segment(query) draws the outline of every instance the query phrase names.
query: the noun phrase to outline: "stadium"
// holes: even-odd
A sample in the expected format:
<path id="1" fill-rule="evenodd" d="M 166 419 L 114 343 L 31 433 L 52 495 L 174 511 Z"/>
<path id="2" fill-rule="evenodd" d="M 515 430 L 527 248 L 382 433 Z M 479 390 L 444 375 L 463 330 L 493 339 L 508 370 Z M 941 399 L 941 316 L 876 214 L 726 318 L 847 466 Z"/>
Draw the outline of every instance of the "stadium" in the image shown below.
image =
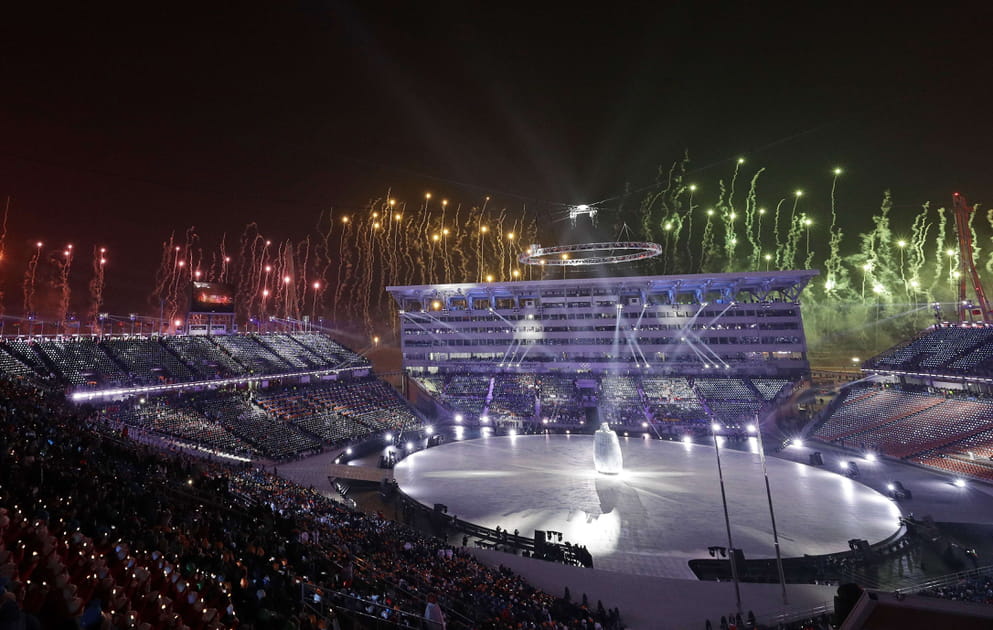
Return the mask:
<path id="1" fill-rule="evenodd" d="M 993 313 L 984 286 L 993 272 L 993 211 L 989 210 L 989 36 L 993 6 L 859 7 L 858 15 L 796 3 L 769 11 L 746 3 L 384 3 L 308 0 L 304 2 L 50 7 L 26 2 L 3 14 L 0 61 L 5 79 L 0 118 L 0 630 L 867 630 L 993 627 Z M 937 33 L 955 33 L 954 46 L 927 46 Z"/>
<path id="2" fill-rule="evenodd" d="M 633 261 L 586 253 L 567 258 L 588 273 L 517 281 L 392 286 L 403 371 L 377 373 L 365 350 L 356 352 L 314 321 L 272 318 L 253 332 L 239 330 L 234 287 L 192 280 L 184 325 L 150 333 L 120 326 L 87 334 L 39 329 L 2 338 L 0 352 L 9 419 L 4 524 L 7 583 L 25 611 L 47 624 L 89 615 L 115 627 L 278 627 L 292 616 L 357 628 L 418 628 L 428 594 L 441 603 L 449 628 L 532 627 L 551 622 L 572 628 L 589 620 L 607 627 L 682 627 L 725 616 L 758 627 L 802 627 L 854 609 L 867 618 L 932 595 L 981 590 L 990 577 L 978 559 L 989 553 L 981 528 L 993 505 L 987 484 L 993 477 L 992 329 L 976 321 L 941 322 L 846 371 L 812 373 L 804 329 L 802 296 L 817 270 L 665 275 L 608 275 Z M 611 435 L 620 465 L 607 476 L 594 467 L 594 441 Z M 666 625 L 658 621 L 640 593 L 647 587 L 665 594 Z M 901 593 L 875 614 L 860 589 Z M 988 621 L 989 612 L 966 608 L 956 613 Z M 535 245 L 521 256 L 524 264 L 538 265 Z"/>

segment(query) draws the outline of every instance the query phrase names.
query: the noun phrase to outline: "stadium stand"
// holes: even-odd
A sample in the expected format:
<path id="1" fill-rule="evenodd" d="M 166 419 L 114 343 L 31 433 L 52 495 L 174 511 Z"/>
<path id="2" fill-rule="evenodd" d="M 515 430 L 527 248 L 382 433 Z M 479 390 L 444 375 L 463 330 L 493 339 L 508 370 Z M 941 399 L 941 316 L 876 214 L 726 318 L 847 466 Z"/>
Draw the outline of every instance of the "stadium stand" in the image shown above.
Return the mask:
<path id="1" fill-rule="evenodd" d="M 492 395 L 487 414 L 498 424 L 507 423 L 517 424 L 534 418 L 536 402 L 535 380 L 533 375 L 527 374 L 495 374 L 493 380 Z"/>
<path id="2" fill-rule="evenodd" d="M 0 344 L 0 372 L 22 378 L 29 378 L 33 379 L 38 378 L 43 374 L 42 367 L 40 363 L 33 365 L 23 358 L 22 351 L 27 350 L 31 355 L 35 354 L 25 345 L 19 350 L 15 348 L 15 342 L 5 342 Z"/>
<path id="3" fill-rule="evenodd" d="M 438 401 L 454 413 L 459 413 L 476 418 L 482 415 L 490 395 L 490 388 L 493 378 L 487 374 L 452 374 L 443 379 L 430 377 L 418 380 L 427 392 L 436 392 Z"/>
<path id="4" fill-rule="evenodd" d="M 989 396 L 990 377 L 993 373 L 993 327 L 972 323 L 934 325 L 914 337 L 864 362 L 862 369 L 875 383 L 858 385 L 847 389 L 827 407 L 828 413 L 816 422 L 812 435 L 816 439 L 845 446 L 871 450 L 957 475 L 993 481 L 993 432 L 990 421 L 993 416 L 993 400 Z"/>
<path id="5" fill-rule="evenodd" d="M 262 344 L 253 336 L 231 335 L 207 337 L 214 343 L 229 354 L 236 361 L 247 369 L 250 374 L 275 374 L 293 371 L 293 365 Z"/>
<path id="6" fill-rule="evenodd" d="M 948 472 L 983 479 L 993 479 L 993 462 L 989 459 L 993 451 L 993 432 L 990 428 L 990 420 L 993 416 L 993 400 L 976 398 L 965 395 L 941 394 L 902 389 L 897 387 L 882 388 L 869 386 L 850 388 L 843 400 L 812 434 L 816 439 L 880 452 L 895 458 L 907 459 Z"/>
<path id="7" fill-rule="evenodd" d="M 2 342 L 3 350 L 18 361 L 31 368 L 33 372 L 46 377 L 53 375 L 50 366 L 44 362 L 41 355 L 35 351 L 36 343 L 21 339 L 7 339 Z M 21 368 L 15 366 L 14 372 L 21 373 Z"/>
<path id="8" fill-rule="evenodd" d="M 368 367 L 370 363 L 368 359 L 346 348 L 327 335 L 316 332 L 296 332 L 288 334 L 313 354 L 323 359 L 328 367 L 351 366 L 364 366 Z"/>
<path id="9" fill-rule="evenodd" d="M 929 328 L 908 342 L 897 345 L 865 363 L 864 368 L 869 371 L 918 372 L 933 374 L 962 375 L 967 374 L 990 376 L 993 372 L 993 327 L 972 325 L 946 325 Z"/>
<path id="10" fill-rule="evenodd" d="M 177 384 L 190 385 L 183 395 L 173 391 L 121 400 L 119 395 L 97 401 L 104 416 L 165 439 L 171 443 L 231 456 L 280 460 L 362 438 L 378 431 L 411 429 L 420 425 L 420 420 L 388 385 L 372 377 L 361 376 L 369 362 L 322 334 L 297 332 L 259 335 L 74 338 L 70 337 L 38 340 L 7 340 L 0 344 L 0 374 L 41 385 L 53 391 L 65 392 Z M 279 375 L 334 369 L 346 364 L 358 369 L 337 374 L 343 380 L 281 383 Z M 202 391 L 217 379 L 247 378 L 254 373 L 277 377 L 249 392 L 235 390 L 237 383 L 220 390 Z"/>
<path id="11" fill-rule="evenodd" d="M 494 422 L 535 423 L 580 427 L 586 424 L 588 410 L 597 409 L 601 420 L 620 427 L 641 427 L 646 421 L 659 425 L 706 423 L 712 420 L 733 424 L 752 418 L 795 382 L 787 379 L 709 378 L 581 374 L 569 377 L 558 373 L 512 374 L 498 372 L 491 375 L 481 374 L 416 375 L 414 379 L 422 389 L 453 414 L 458 413 L 475 419 L 485 414 Z"/>
<path id="12" fill-rule="evenodd" d="M 311 350 L 300 342 L 290 333 L 271 333 L 264 335 L 252 335 L 252 339 L 284 360 L 296 370 L 304 370 L 330 366 L 336 362 L 336 357 L 324 358 L 318 355 L 315 351 Z"/>
<path id="13" fill-rule="evenodd" d="M 146 430 L 159 435 L 175 438 L 182 444 L 187 444 L 221 453 L 238 455 L 250 458 L 259 454 L 257 449 L 199 411 L 187 405 L 183 398 L 161 398 L 143 403 L 135 401 L 129 405 L 115 406 L 103 409 L 105 415 L 128 426 Z"/>
<path id="14" fill-rule="evenodd" d="M 416 627 L 429 595 L 436 592 L 452 629 L 530 627 L 549 623 L 571 630 L 598 624 L 611 630 L 623 627 L 617 610 L 585 608 L 537 590 L 506 569 L 488 569 L 469 555 L 396 522 L 354 512 L 311 489 L 304 488 L 250 466 L 231 467 L 169 453 L 122 439 L 114 424 L 104 423 L 102 410 L 86 418 L 51 395 L 0 378 L 0 412 L 5 420 L 0 472 L 5 482 L 0 491 L 0 567 L 4 578 L 3 621 L 21 627 L 95 627 L 190 630 L 247 627 L 316 629 L 322 627 Z M 319 593 L 337 606 L 320 617 L 304 606 L 300 592 Z"/>
<path id="15" fill-rule="evenodd" d="M 100 343 L 102 348 L 131 374 L 149 382 L 163 381 L 172 382 L 188 382 L 196 379 L 194 372 L 176 356 L 167 350 L 163 345 L 135 338 L 105 340 Z"/>
<path id="16" fill-rule="evenodd" d="M 206 337 L 196 336 L 166 336 L 160 342 L 168 349 L 174 353 L 185 363 L 202 379 L 211 379 L 226 378 L 245 375 L 247 370 L 226 353 L 218 352 L 215 346 Z"/>
<path id="17" fill-rule="evenodd" d="M 639 425 L 646 421 L 645 409 L 638 381 L 633 378 L 629 378 L 612 375 L 605 375 L 600 382 L 600 394 L 599 398 L 600 420 L 613 424 L 626 426 Z"/>
<path id="18" fill-rule="evenodd" d="M 702 406 L 697 395 L 686 378 L 670 377 L 643 377 L 643 387 L 654 422 L 692 421 L 701 422 L 707 418 L 707 412 Z"/>
<path id="19" fill-rule="evenodd" d="M 828 441 L 837 441 L 852 437 L 916 412 L 928 406 L 936 404 L 940 401 L 925 394 L 905 392 L 893 389 L 859 388 L 852 388 L 847 391 L 846 399 L 824 423 L 814 432 L 814 437 Z"/>
<path id="20" fill-rule="evenodd" d="M 267 413 L 264 409 L 252 403 L 248 394 L 234 393 L 201 394 L 195 397 L 195 405 L 205 416 L 252 445 L 271 459 L 280 460 L 305 451 L 320 449 L 320 442 L 314 438 L 302 433 L 290 423 L 281 422 Z"/>
<path id="21" fill-rule="evenodd" d="M 33 346 L 53 365 L 59 377 L 73 386 L 97 387 L 102 386 L 117 386 L 129 384 L 136 380 L 142 381 L 145 375 L 130 375 L 97 345 L 94 339 L 47 339 L 37 343 Z"/>
<path id="22" fill-rule="evenodd" d="M 539 393 L 539 407 L 542 418 L 554 423 L 565 424 L 578 424 L 586 418 L 580 393 L 576 386 L 574 378 L 565 376 L 548 374 L 538 377 L 537 382 Z"/>
<path id="23" fill-rule="evenodd" d="M 750 381 L 764 401 L 770 401 L 776 398 L 787 386 L 791 384 L 791 381 L 784 379 L 770 379 L 754 378 Z"/>

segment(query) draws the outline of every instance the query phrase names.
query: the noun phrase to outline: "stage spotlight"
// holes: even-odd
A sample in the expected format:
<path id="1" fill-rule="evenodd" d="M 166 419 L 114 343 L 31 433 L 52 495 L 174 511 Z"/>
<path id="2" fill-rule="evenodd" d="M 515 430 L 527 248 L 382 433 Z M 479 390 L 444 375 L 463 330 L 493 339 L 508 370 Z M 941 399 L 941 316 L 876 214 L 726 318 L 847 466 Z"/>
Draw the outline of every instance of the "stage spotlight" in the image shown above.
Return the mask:
<path id="1" fill-rule="evenodd" d="M 483 424 L 487 424 L 489 421 L 489 420 L 488 416 L 481 416 L 480 418 L 480 422 Z"/>
<path id="2" fill-rule="evenodd" d="M 804 444 L 803 440 L 799 438 L 795 438 L 793 441 L 793 445 L 799 448 L 803 448 Z"/>
<path id="3" fill-rule="evenodd" d="M 456 414 L 454 417 L 454 421 L 457 423 L 461 423 L 463 421 L 463 417 L 462 414 Z"/>
<path id="4" fill-rule="evenodd" d="M 517 433 L 516 429 L 512 428 L 508 431 L 509 436 L 514 437 L 518 436 L 517 435 Z"/>
<path id="5" fill-rule="evenodd" d="M 847 461 L 842 461 L 840 464 L 841 469 L 844 470 L 848 470 L 849 468 L 849 462 Z"/>
<path id="6" fill-rule="evenodd" d="M 391 433 L 387 433 L 384 437 L 385 441 L 390 442 L 394 441 L 393 440 L 393 436 Z"/>
<path id="7" fill-rule="evenodd" d="M 956 478 L 953 483 L 956 487 L 962 488 L 966 487 L 966 480 L 961 478 Z"/>
<path id="8" fill-rule="evenodd" d="M 757 429 L 755 424 L 748 424 L 746 428 L 748 433 L 755 433 Z"/>
<path id="9" fill-rule="evenodd" d="M 865 455 L 865 459 L 870 462 L 874 462 L 877 461 L 877 457 L 874 453 L 870 452 Z"/>
<path id="10" fill-rule="evenodd" d="M 425 432 L 427 436 L 429 436 L 433 435 L 434 431 L 432 426 L 428 424 L 425 428 Z"/>
<path id="11" fill-rule="evenodd" d="M 713 432 L 719 432 L 722 428 L 720 424 L 715 422 L 716 423 L 712 423 L 711 427 Z"/>
<path id="12" fill-rule="evenodd" d="M 894 484 L 892 483 L 888 483 L 886 487 L 889 492 L 894 492 L 896 488 Z"/>
<path id="13" fill-rule="evenodd" d="M 692 436 L 688 435 L 684 435 L 682 438 L 682 442 L 687 445 L 692 444 L 693 440 Z"/>
<path id="14" fill-rule="evenodd" d="M 414 445 L 413 442 L 409 442 L 409 440 L 406 444 L 406 450 L 410 451 L 414 449 Z"/>
<path id="15" fill-rule="evenodd" d="M 351 447 L 347 447 L 349 448 L 346 448 L 346 455 L 350 455 L 352 454 L 352 450 Z"/>

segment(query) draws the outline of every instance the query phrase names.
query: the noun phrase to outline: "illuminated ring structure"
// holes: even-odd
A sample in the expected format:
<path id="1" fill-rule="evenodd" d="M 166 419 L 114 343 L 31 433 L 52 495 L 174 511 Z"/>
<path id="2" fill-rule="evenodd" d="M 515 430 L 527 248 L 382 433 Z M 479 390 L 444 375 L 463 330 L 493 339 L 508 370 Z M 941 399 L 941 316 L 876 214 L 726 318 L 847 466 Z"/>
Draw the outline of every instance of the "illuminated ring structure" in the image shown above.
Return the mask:
<path id="1" fill-rule="evenodd" d="M 660 255 L 663 250 L 660 244 L 648 242 L 602 242 L 548 247 L 534 246 L 519 256 L 519 263 L 530 265 L 561 266 L 584 266 L 604 264 L 614 264 L 647 259 Z M 603 255 L 584 255 L 593 252 L 614 252 L 618 250 L 626 253 Z M 581 254 L 575 258 L 573 254 Z"/>

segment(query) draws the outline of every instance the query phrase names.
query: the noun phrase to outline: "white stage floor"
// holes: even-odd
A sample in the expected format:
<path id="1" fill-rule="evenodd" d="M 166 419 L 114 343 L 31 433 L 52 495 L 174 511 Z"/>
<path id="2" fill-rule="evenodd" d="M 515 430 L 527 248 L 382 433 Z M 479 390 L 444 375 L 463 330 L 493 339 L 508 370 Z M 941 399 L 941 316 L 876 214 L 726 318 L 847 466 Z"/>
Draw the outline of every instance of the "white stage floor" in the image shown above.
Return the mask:
<path id="1" fill-rule="evenodd" d="M 519 436 L 486 438 L 450 443 L 415 453 L 397 464 L 394 475 L 404 493 L 425 504 L 445 503 L 449 515 L 490 528 L 516 529 L 530 537 L 535 529 L 562 532 L 565 540 L 588 547 L 597 568 L 653 576 L 694 578 L 687 565 L 689 559 L 708 557 L 707 546 L 728 546 L 713 447 L 637 438 L 620 438 L 625 470 L 620 476 L 599 476 L 593 469 L 593 436 Z M 873 544 L 898 531 L 900 511 L 894 502 L 872 489 L 845 476 L 790 461 L 767 458 L 783 557 L 846 551 L 849 539 L 862 538 Z M 748 558 L 775 556 L 762 470 L 758 454 L 721 448 L 734 546 L 742 549 Z"/>

